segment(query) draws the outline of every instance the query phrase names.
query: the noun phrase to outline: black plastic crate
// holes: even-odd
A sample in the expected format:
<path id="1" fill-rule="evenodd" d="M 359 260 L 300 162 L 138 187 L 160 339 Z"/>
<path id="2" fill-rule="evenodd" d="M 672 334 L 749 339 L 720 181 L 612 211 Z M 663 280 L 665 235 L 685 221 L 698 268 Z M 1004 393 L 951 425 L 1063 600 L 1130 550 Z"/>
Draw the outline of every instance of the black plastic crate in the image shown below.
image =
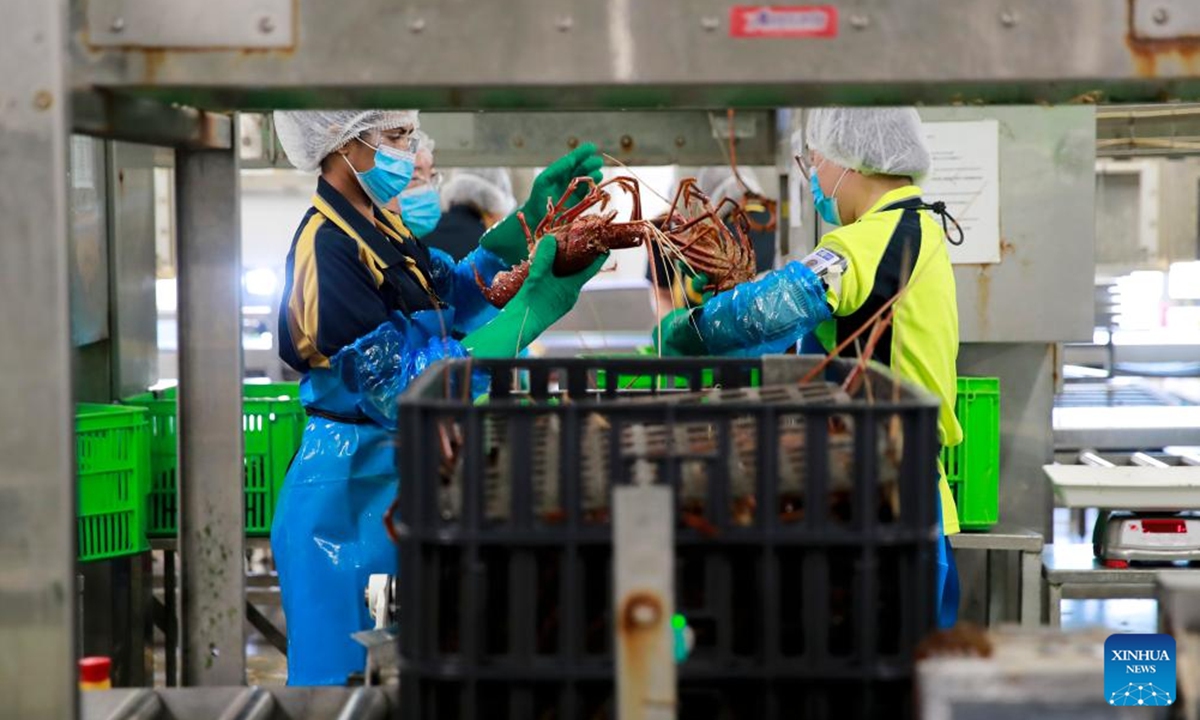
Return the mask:
<path id="1" fill-rule="evenodd" d="M 796 383 L 819 359 L 782 356 L 763 360 L 631 359 L 460 361 L 440 365 L 416 381 L 401 401 L 399 539 L 401 718 L 592 718 L 613 716 L 612 536 L 609 513 L 612 486 L 648 482 L 672 485 L 675 504 L 675 602 L 696 635 L 694 653 L 679 668 L 680 718 L 906 718 L 911 712 L 912 650 L 935 623 L 937 400 L 872 365 L 851 395 L 839 388 L 855 364 L 838 360 L 804 388 Z M 488 400 L 473 404 L 466 392 L 468 377 L 491 379 Z"/>

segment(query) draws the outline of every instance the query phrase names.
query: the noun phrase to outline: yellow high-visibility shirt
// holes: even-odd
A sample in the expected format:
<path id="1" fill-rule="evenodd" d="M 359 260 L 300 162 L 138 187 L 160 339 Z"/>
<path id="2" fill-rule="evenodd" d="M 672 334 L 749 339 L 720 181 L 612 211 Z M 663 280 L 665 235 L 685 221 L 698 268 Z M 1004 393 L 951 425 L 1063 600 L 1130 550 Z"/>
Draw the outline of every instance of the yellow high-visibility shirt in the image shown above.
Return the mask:
<path id="1" fill-rule="evenodd" d="M 920 204 L 920 188 L 911 185 L 888 192 L 870 210 L 852 224 L 838 228 L 824 236 L 818 247 L 828 249 L 846 258 L 848 265 L 839 285 L 831 286 L 826 296 L 835 317 L 818 328 L 818 336 L 829 350 L 862 325 L 911 278 L 912 286 L 896 305 L 892 326 L 876 347 L 873 358 L 891 367 L 900 376 L 923 387 L 941 399 L 938 427 L 941 444 L 948 447 L 958 445 L 964 436 L 955 414 L 959 334 L 955 282 L 941 223 L 930 212 L 914 207 Z M 939 463 L 939 481 L 945 534 L 959 532 L 958 515 L 945 475 Z M 845 352 L 850 356 L 856 356 L 853 344 Z"/>

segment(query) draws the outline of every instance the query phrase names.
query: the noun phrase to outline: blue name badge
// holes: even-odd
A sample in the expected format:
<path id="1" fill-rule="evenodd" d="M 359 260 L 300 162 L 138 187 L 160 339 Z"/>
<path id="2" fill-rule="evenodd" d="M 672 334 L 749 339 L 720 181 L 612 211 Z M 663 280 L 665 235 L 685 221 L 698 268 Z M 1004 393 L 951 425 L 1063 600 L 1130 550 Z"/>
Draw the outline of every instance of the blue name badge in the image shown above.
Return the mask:
<path id="1" fill-rule="evenodd" d="M 1170 706 L 1176 698 L 1176 643 L 1172 636 L 1164 634 L 1115 634 L 1108 637 L 1105 643 L 1104 688 L 1106 703 L 1115 706 Z"/>

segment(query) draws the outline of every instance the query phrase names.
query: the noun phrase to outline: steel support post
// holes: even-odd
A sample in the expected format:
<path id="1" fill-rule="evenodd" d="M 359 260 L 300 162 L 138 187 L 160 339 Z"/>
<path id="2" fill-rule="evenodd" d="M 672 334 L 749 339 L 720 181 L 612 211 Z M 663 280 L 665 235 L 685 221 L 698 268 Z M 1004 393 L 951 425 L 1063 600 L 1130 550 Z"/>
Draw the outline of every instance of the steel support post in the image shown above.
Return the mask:
<path id="1" fill-rule="evenodd" d="M 238 158 L 235 150 L 178 150 L 176 158 L 176 189 L 178 208 L 179 414 L 178 418 L 180 518 L 179 527 L 183 685 L 240 685 L 245 683 L 244 619 L 244 536 L 240 240 Z"/>
<path id="2" fill-rule="evenodd" d="M 0 629 L 5 648 L 0 657 L 0 694 L 4 717 L 69 718 L 77 715 L 78 698 L 75 666 L 76 604 L 76 508 L 68 271 L 67 206 L 67 149 L 69 98 L 66 92 L 67 3 L 43 0 L 5 0 L 0 45 L 0 165 L 9 181 L 0 196 L 0 333 L 0 360 L 7 372 L 0 384 L 0 404 L 7 416 L 0 428 Z"/>

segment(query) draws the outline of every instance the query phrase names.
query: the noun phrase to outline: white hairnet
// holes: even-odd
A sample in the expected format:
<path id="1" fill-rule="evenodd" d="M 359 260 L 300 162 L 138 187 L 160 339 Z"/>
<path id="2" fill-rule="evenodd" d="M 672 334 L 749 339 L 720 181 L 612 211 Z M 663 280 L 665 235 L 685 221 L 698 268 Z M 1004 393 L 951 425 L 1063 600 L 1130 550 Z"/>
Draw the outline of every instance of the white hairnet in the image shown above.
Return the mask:
<path id="1" fill-rule="evenodd" d="M 318 169 L 322 160 L 354 138 L 372 130 L 384 131 L 406 126 L 419 127 L 418 112 L 414 110 L 352 110 L 348 111 L 274 111 L 275 129 L 281 145 L 288 158 L 297 169 L 310 172 Z"/>
<path id="2" fill-rule="evenodd" d="M 509 171 L 504 168 L 471 168 L 454 170 L 443 186 L 441 192 L 443 207 L 447 209 L 454 204 L 470 205 L 481 211 L 497 216 L 506 216 L 515 208 L 516 202 L 513 193 Z"/>
<path id="3" fill-rule="evenodd" d="M 723 199 L 728 198 L 740 202 L 744 190 L 729 165 L 706 167 L 700 170 L 697 176 L 697 183 L 701 191 L 708 195 L 714 206 L 719 204 Z M 748 190 L 760 196 L 764 195 L 761 184 L 753 170 L 742 166 L 738 171 Z"/>
<path id="4" fill-rule="evenodd" d="M 920 118 L 915 108 L 826 108 L 811 111 L 808 116 L 806 138 L 808 148 L 816 151 L 833 163 L 866 174 L 881 174 L 913 177 L 917 183 L 929 172 L 931 160 L 925 141 Z"/>

